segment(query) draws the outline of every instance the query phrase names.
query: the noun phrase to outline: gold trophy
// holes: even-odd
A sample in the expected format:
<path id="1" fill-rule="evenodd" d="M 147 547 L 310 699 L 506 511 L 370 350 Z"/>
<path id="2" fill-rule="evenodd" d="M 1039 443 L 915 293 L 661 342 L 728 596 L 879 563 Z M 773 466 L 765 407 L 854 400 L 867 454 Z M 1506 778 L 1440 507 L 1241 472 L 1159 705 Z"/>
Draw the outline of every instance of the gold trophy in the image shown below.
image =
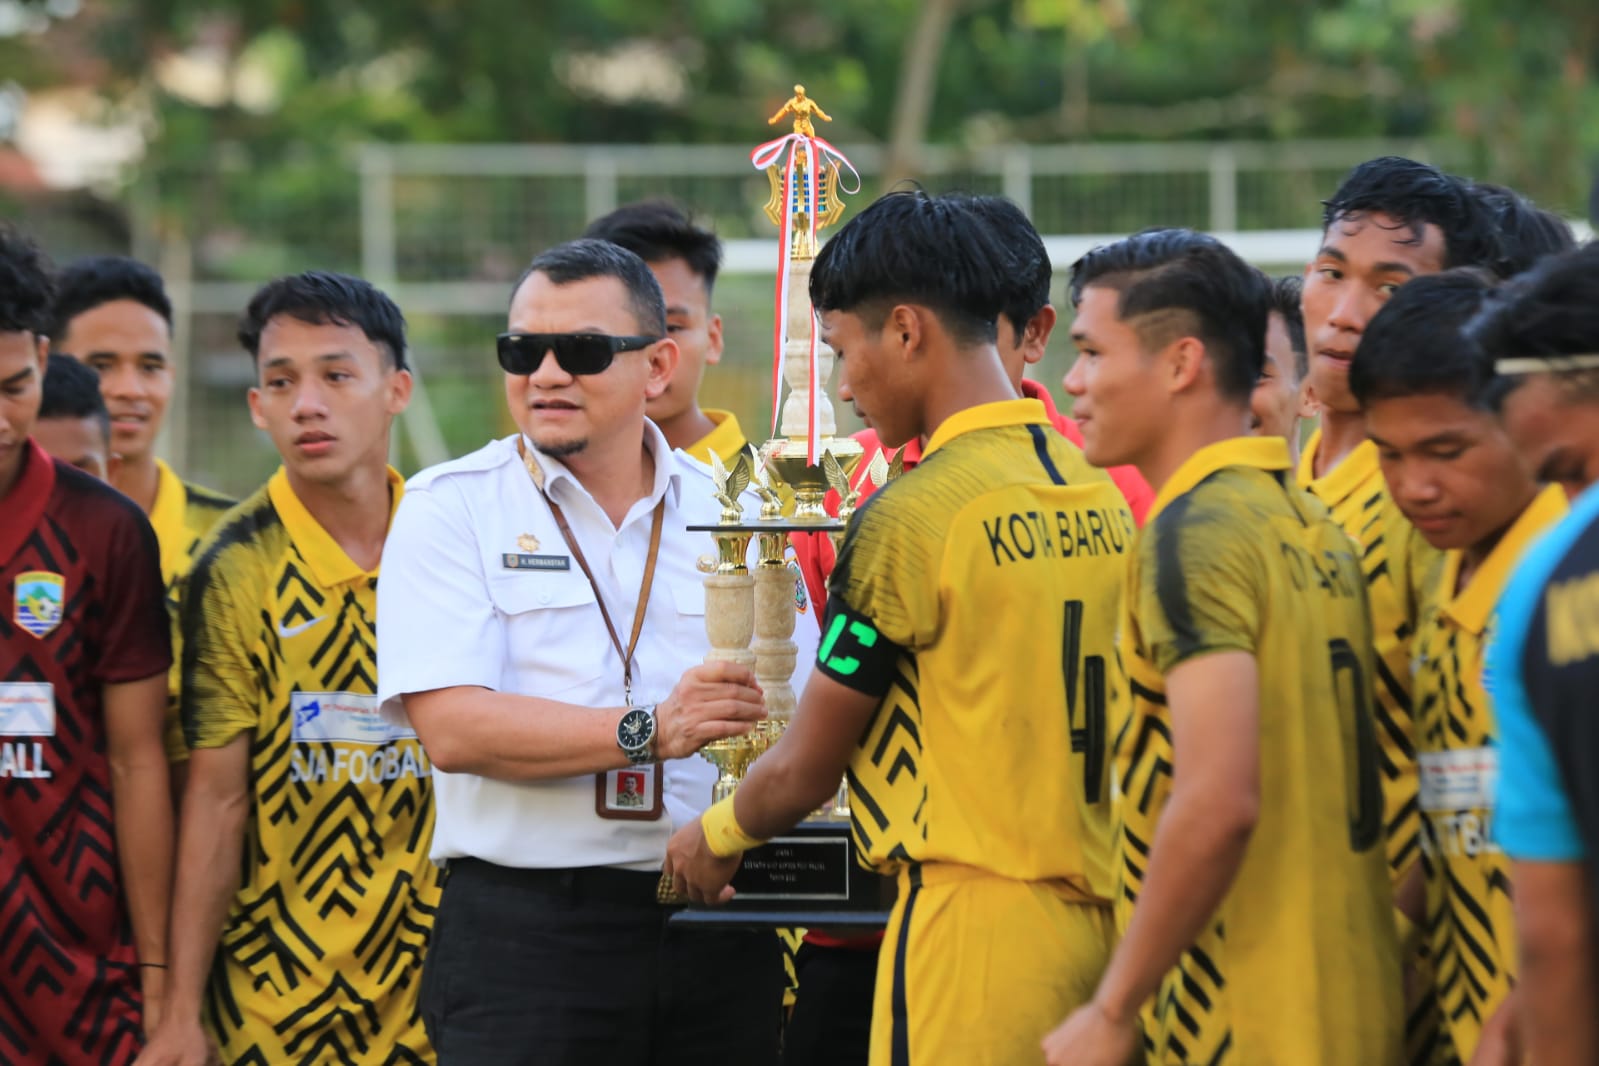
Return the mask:
<path id="1" fill-rule="evenodd" d="M 784 327 L 777 335 L 772 396 L 781 402 L 773 426 L 778 435 L 729 466 L 711 456 L 713 479 L 723 509 L 717 527 L 703 527 L 717 541 L 718 563 L 706 580 L 709 659 L 752 663 L 766 697 L 768 718 L 743 743 L 717 742 L 703 752 L 718 768 L 717 798 L 729 793 L 753 760 L 781 736 L 796 706 L 790 681 L 798 652 L 794 642 L 793 579 L 784 557 L 789 532 L 826 532 L 839 539 L 858 494 L 850 492 L 849 477 L 864 451 L 856 440 L 836 436 L 836 419 L 826 388 L 836 357 L 819 339 L 809 293 L 810 269 L 817 250 L 816 233 L 841 218 L 840 173 L 849 161 L 815 133 L 812 119 L 831 120 L 799 84 L 794 95 L 768 122 L 793 115 L 793 132 L 754 150 L 751 160 L 767 171 L 773 191 L 765 212 L 780 232 L 778 316 Z M 739 495 L 750 489 L 761 499 L 757 517 L 747 519 Z M 838 492 L 845 509 L 837 519 L 826 512 L 825 497 L 830 488 Z M 746 560 L 752 538 L 757 549 L 753 577 Z"/>

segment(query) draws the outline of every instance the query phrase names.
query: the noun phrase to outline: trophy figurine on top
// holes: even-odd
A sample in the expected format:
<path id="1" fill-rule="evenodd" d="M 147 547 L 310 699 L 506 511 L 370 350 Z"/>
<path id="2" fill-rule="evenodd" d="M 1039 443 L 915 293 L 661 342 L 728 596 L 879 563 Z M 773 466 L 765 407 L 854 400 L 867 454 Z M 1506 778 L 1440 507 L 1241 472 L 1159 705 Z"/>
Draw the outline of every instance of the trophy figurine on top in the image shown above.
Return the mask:
<path id="1" fill-rule="evenodd" d="M 849 483 L 864 450 L 853 438 L 837 436 L 833 409 L 825 389 L 836 357 L 820 340 L 809 294 L 810 267 L 818 250 L 817 233 L 842 216 L 841 172 L 858 177 L 845 156 L 815 132 L 812 119 L 831 120 L 798 84 L 792 97 L 769 122 L 793 116 L 793 131 L 752 151 L 751 162 L 768 174 L 773 192 L 765 211 L 779 231 L 772 384 L 772 439 L 727 464 L 712 455 L 712 474 L 722 511 L 718 525 L 690 528 L 711 534 L 717 546 L 715 567 L 706 577 L 707 660 L 751 663 L 766 700 L 767 719 L 748 735 L 711 742 L 701 752 L 719 770 L 712 800 L 730 796 L 752 763 L 781 736 L 795 710 L 796 697 L 789 680 L 795 667 L 793 580 L 784 556 L 790 532 L 826 533 L 839 542 L 859 494 Z M 823 915 L 830 926 L 848 922 L 850 911 L 869 924 L 881 923 L 880 879 L 855 863 L 846 802 L 833 803 L 786 835 L 747 852 L 734 883 L 738 895 L 729 907 L 684 911 L 673 919 L 717 924 L 802 925 Z M 762 501 L 755 516 L 746 515 L 740 496 L 748 488 Z M 839 517 L 828 514 L 824 502 L 830 488 L 840 495 Z M 880 456 L 868 474 L 880 486 L 889 474 Z M 756 560 L 752 574 L 748 554 L 753 540 Z"/>

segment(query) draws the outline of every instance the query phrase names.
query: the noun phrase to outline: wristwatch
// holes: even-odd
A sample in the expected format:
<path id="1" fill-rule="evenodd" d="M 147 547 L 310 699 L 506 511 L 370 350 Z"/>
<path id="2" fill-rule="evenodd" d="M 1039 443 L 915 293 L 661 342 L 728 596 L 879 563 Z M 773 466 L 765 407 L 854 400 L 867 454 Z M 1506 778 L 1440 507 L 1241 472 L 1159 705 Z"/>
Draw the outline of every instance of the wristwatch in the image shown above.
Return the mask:
<path id="1" fill-rule="evenodd" d="M 656 732 L 656 705 L 630 708 L 619 720 L 617 728 L 617 744 L 631 764 L 637 765 L 651 762 L 654 758 L 654 743 Z"/>

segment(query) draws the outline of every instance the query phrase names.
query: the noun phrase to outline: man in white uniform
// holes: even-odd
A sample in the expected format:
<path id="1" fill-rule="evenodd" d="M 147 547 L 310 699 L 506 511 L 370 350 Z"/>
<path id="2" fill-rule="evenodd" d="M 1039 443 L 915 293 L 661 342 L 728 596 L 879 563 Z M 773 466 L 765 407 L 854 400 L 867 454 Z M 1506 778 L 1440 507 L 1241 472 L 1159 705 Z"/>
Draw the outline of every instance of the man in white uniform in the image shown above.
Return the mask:
<path id="1" fill-rule="evenodd" d="M 409 718 L 434 765 L 437 813 L 432 857 L 449 868 L 421 992 L 424 1018 L 441 1063 L 747 1064 L 773 1062 L 777 1052 L 782 974 L 777 942 L 767 930 L 715 932 L 669 928 L 655 892 L 668 838 L 708 806 L 714 771 L 694 753 L 711 740 L 746 733 L 764 716 L 762 695 L 749 668 L 701 661 L 708 647 L 700 558 L 715 552 L 711 538 L 686 527 L 715 523 L 719 512 L 703 469 L 674 454 L 644 408 L 664 388 L 678 359 L 659 286 L 640 258 L 607 242 L 580 239 L 540 254 L 516 286 L 499 352 L 510 409 L 522 432 L 413 478 L 385 548 L 379 603 L 379 696 L 386 714 Z"/>

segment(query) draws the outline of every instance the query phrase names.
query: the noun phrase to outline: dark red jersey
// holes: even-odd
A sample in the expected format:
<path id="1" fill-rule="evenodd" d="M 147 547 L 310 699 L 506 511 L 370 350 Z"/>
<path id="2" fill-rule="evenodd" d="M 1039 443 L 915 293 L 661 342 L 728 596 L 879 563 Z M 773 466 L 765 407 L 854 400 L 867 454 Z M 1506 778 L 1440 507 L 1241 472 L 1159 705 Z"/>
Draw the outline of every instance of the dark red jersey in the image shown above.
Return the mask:
<path id="1" fill-rule="evenodd" d="M 113 829 L 114 816 L 102 687 L 166 673 L 171 659 L 157 538 L 137 505 L 102 483 L 49 457 L 30 441 L 18 481 L 0 502 L 0 591 L 6 598 L 0 618 L 0 1063 L 112 1066 L 132 1061 L 142 1043 L 137 961 L 125 908 Z"/>

